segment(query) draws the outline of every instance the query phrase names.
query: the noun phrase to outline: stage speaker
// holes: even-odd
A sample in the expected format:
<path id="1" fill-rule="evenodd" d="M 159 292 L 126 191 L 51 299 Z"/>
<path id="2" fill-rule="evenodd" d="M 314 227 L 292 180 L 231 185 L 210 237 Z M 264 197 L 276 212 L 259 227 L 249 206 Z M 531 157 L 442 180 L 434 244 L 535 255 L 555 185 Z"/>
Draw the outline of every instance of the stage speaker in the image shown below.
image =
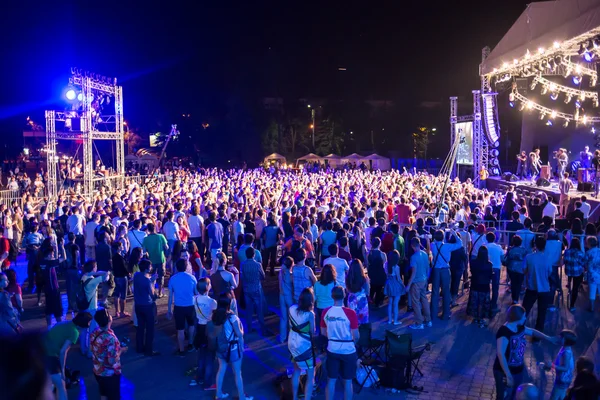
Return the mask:
<path id="1" fill-rule="evenodd" d="M 548 187 L 552 184 L 548 180 L 543 178 L 538 178 L 536 182 L 536 186 L 543 187 Z"/>
<path id="2" fill-rule="evenodd" d="M 506 172 L 502 174 L 502 178 L 504 181 L 511 182 L 516 182 L 518 181 L 518 177 L 514 175 L 510 172 Z"/>
<path id="3" fill-rule="evenodd" d="M 593 190 L 593 183 L 591 182 L 579 182 L 577 186 L 577 191 L 584 192 L 592 192 Z"/>
<path id="4" fill-rule="evenodd" d="M 555 230 L 558 232 L 562 232 L 568 230 L 570 227 L 569 221 L 565 218 L 561 219 L 562 218 L 556 218 L 555 221 Z"/>

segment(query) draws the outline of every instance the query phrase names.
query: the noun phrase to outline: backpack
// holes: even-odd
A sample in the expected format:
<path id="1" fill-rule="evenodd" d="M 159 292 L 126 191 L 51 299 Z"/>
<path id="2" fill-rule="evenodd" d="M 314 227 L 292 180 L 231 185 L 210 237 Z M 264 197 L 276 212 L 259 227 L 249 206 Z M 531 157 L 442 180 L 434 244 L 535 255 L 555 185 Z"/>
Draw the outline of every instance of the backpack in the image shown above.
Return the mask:
<path id="1" fill-rule="evenodd" d="M 76 304 L 79 311 L 83 311 L 88 309 L 90 305 L 92 299 L 88 299 L 85 290 L 86 287 L 93 278 L 89 278 L 81 283 L 80 288 L 76 295 Z"/>
<path id="2" fill-rule="evenodd" d="M 232 349 L 236 344 L 239 357 L 240 350 L 235 332 L 232 330 L 230 337 L 226 337 L 225 328 L 224 330 L 225 324 L 229 323 L 233 327 L 229 315 L 224 324 L 220 326 L 213 326 L 213 330 L 208 334 L 209 338 L 209 349 L 214 351 L 218 353 L 223 356 L 226 362 L 230 362 Z"/>

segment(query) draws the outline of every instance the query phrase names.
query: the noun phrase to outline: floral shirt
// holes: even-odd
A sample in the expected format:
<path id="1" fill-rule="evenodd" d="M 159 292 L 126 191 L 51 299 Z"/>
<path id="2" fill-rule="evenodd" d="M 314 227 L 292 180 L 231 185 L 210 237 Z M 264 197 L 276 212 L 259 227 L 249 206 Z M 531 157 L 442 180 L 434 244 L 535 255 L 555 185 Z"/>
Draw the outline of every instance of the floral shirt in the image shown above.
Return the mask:
<path id="1" fill-rule="evenodd" d="M 96 376 L 111 376 L 121 374 L 120 351 L 120 342 L 114 333 L 111 329 L 105 330 L 97 329 L 91 334 L 90 341 L 90 345 L 93 357 L 93 371 Z"/>
<path id="2" fill-rule="evenodd" d="M 588 276 L 588 282 L 594 284 L 600 284 L 600 248 L 593 248 L 588 250 L 585 257 L 585 261 L 587 266 Z"/>
<path id="3" fill-rule="evenodd" d="M 582 275 L 584 271 L 584 265 L 586 257 L 582 251 L 578 249 L 568 249 L 564 252 L 564 256 L 565 274 L 568 276 L 573 276 L 577 277 Z"/>

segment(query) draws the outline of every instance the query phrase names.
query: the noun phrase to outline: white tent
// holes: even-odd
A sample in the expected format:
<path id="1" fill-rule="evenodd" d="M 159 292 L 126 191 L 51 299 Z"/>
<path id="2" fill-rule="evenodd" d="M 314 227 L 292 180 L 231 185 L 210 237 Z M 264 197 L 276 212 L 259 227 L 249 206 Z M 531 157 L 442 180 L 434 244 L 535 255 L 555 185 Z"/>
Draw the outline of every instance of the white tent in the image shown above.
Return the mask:
<path id="1" fill-rule="evenodd" d="M 365 156 L 366 163 L 369 163 L 371 168 L 375 170 L 378 170 L 387 171 L 391 169 L 391 161 L 389 158 L 381 156 L 377 154 L 374 153 L 370 155 L 366 157 Z"/>
<path id="2" fill-rule="evenodd" d="M 364 161 L 365 157 L 361 156 L 357 153 L 353 153 L 349 155 L 344 157 L 340 160 L 341 165 L 347 164 L 350 163 L 355 163 L 360 166 L 360 163 Z"/>
<path id="3" fill-rule="evenodd" d="M 336 168 L 340 165 L 341 157 L 332 153 L 323 157 L 323 158 L 328 164 L 334 168 Z"/>
<path id="4" fill-rule="evenodd" d="M 315 162 L 322 163 L 324 162 L 324 158 L 317 155 L 313 153 L 310 153 L 306 155 L 297 159 L 296 165 L 299 166 L 309 162 Z"/>
<path id="5" fill-rule="evenodd" d="M 280 164 L 285 165 L 286 163 L 286 159 L 284 156 L 277 153 L 273 153 L 268 156 L 264 158 L 263 163 L 264 161 L 264 165 L 270 165 L 271 163 L 275 163 L 279 160 Z"/>
<path id="6" fill-rule="evenodd" d="M 521 15 L 482 64 L 481 74 L 486 75 L 493 72 L 494 68 L 500 69 L 504 63 L 512 63 L 514 59 L 522 59 L 528 51 L 535 57 L 541 47 L 546 51 L 542 54 L 545 56 L 554 51 L 553 46 L 556 41 L 561 46 L 559 51 L 563 52 L 565 46 L 571 49 L 578 49 L 580 40 L 589 32 L 600 27 L 600 0 L 560 0 L 552 1 L 532 2 Z"/>

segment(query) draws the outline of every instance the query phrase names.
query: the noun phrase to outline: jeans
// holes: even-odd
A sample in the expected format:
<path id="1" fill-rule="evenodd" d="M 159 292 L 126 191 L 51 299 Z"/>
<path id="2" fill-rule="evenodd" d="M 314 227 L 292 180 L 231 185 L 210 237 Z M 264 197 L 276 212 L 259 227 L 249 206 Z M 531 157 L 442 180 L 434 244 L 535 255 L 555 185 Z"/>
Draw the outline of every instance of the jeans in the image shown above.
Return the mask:
<path id="1" fill-rule="evenodd" d="M 491 303 L 491 307 L 493 311 L 498 309 L 498 305 L 497 304 L 499 295 L 500 277 L 501 273 L 501 269 L 498 269 L 494 268 L 493 270 L 492 281 L 492 290 Z"/>
<path id="2" fill-rule="evenodd" d="M 518 303 L 522 286 L 524 279 L 524 274 L 515 271 L 507 270 L 507 272 L 510 278 L 511 292 L 511 298 L 514 303 Z"/>
<path id="3" fill-rule="evenodd" d="M 532 290 L 527 289 L 523 301 L 523 306 L 525 309 L 528 316 L 532 308 L 536 301 L 538 302 L 538 312 L 536 322 L 535 329 L 541 332 L 543 332 L 545 321 L 546 313 L 552 297 L 552 294 L 549 292 L 539 292 Z"/>
<path id="4" fill-rule="evenodd" d="M 277 245 L 272 247 L 264 248 L 262 256 L 263 260 L 263 268 L 265 273 L 270 266 L 270 271 L 273 275 L 276 262 L 277 249 Z"/>
<path id="5" fill-rule="evenodd" d="M 450 292 L 450 273 L 449 268 L 433 268 L 432 273 L 431 314 L 433 316 L 438 316 L 438 311 L 440 288 L 441 286 L 443 307 L 442 310 L 442 319 L 448 318 L 450 314 L 450 303 L 451 299 Z"/>
<path id="6" fill-rule="evenodd" d="M 596 283 L 590 283 L 588 280 L 589 288 L 589 296 L 591 303 L 592 301 L 591 307 L 593 307 L 593 302 L 595 301 L 597 293 L 599 293 L 600 291 L 600 284 Z"/>
<path id="7" fill-rule="evenodd" d="M 252 332 L 252 321 L 255 308 L 257 314 L 259 323 L 261 330 L 265 329 L 262 294 L 261 291 L 257 292 L 250 292 L 244 291 L 244 295 L 246 303 L 246 332 Z"/>
<path id="8" fill-rule="evenodd" d="M 293 301 L 292 296 L 288 296 L 280 295 L 279 297 L 280 311 L 281 315 L 280 320 L 280 342 L 284 343 L 287 338 L 288 320 L 288 312 L 289 308 L 293 305 Z M 320 319 L 319 319 L 317 323 L 320 323 Z"/>
<path id="9" fill-rule="evenodd" d="M 81 278 L 77 269 L 70 268 L 66 271 L 67 275 L 66 280 L 66 287 L 68 302 L 68 308 L 72 311 L 78 311 L 77 306 L 76 296 L 81 284 Z"/>
<path id="10" fill-rule="evenodd" d="M 460 270 L 452 269 L 450 270 L 451 274 L 450 293 L 453 297 L 458 295 L 458 291 L 460 284 L 460 282 L 464 272 L 464 269 L 458 269 Z"/>
<path id="11" fill-rule="evenodd" d="M 83 235 L 76 235 L 75 242 L 79 249 L 80 255 L 80 259 L 81 265 L 84 265 L 86 260 L 85 257 L 85 239 Z"/>
<path id="12" fill-rule="evenodd" d="M 135 304 L 135 311 L 137 315 L 138 323 L 136 331 L 136 351 L 139 353 L 143 353 L 147 355 L 152 355 L 153 351 L 153 343 L 155 327 L 155 316 L 154 312 L 155 304 L 145 305 L 139 305 Z"/>
<path id="13" fill-rule="evenodd" d="M 410 289 L 410 296 L 412 300 L 412 304 L 414 311 L 414 315 L 415 323 L 418 325 L 429 322 L 431 321 L 430 308 L 426 293 L 426 289 L 428 284 L 426 280 L 421 282 L 412 282 Z"/>
<path id="14" fill-rule="evenodd" d="M 516 390 L 523 381 L 523 373 L 513 374 L 512 375 L 514 382 L 514 384 L 511 389 L 507 394 L 506 392 L 507 390 L 506 379 L 505 375 L 503 371 L 494 369 L 493 372 L 495 381 L 496 391 L 496 400 L 513 400 L 516 394 Z"/>
<path id="15" fill-rule="evenodd" d="M 580 287 L 583 280 L 583 274 L 579 276 L 568 277 L 568 285 L 570 292 L 570 308 L 574 308 L 578 296 L 578 292 Z"/>

